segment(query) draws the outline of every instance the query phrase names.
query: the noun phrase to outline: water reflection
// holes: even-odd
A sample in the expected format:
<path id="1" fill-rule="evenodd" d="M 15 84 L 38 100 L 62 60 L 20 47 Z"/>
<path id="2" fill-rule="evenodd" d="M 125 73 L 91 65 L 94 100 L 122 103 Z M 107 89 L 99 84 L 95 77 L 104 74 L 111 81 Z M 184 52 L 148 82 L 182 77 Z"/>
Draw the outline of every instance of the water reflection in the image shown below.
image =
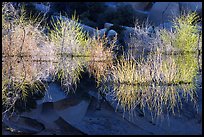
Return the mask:
<path id="1" fill-rule="evenodd" d="M 178 114 L 182 108 L 183 101 L 187 101 L 193 102 L 196 108 L 197 97 L 196 88 L 196 84 L 195 82 L 198 70 L 198 60 L 196 54 L 172 55 L 154 54 L 150 53 L 146 59 L 133 60 L 129 61 L 130 65 L 119 65 L 121 64 L 116 65 L 116 69 L 113 69 L 109 77 L 102 83 L 100 88 L 102 92 L 107 96 L 105 97 L 111 98 L 113 102 L 117 102 L 118 105 L 116 109 L 119 107 L 123 109 L 124 113 L 129 112 L 129 114 L 133 116 L 135 113 L 137 107 L 145 113 L 145 110 L 151 112 L 153 119 L 164 114 Z M 129 74 L 130 70 L 134 70 L 133 74 Z M 134 60 L 136 66 L 130 63 Z M 125 68 L 122 67 L 129 67 Z"/>
<path id="2" fill-rule="evenodd" d="M 61 85 L 66 92 L 69 93 L 71 91 L 75 92 L 74 91 L 76 90 L 77 84 L 79 81 L 81 77 L 81 74 L 84 70 L 84 66 L 86 66 L 87 58 L 83 57 L 73 57 L 61 56 L 57 56 L 56 61 L 57 62 L 56 65 L 55 69 L 54 80 L 57 80 L 61 82 Z"/>
<path id="3" fill-rule="evenodd" d="M 53 71 L 54 67 L 52 63 L 50 62 L 43 62 L 33 61 L 31 57 L 19 57 L 16 56 L 12 57 L 6 57 L 2 58 L 2 96 L 3 104 L 2 102 L 4 112 L 7 112 L 13 109 L 14 112 L 15 107 L 19 107 L 22 111 L 26 108 L 33 107 L 35 106 L 34 99 L 39 97 L 37 96 L 42 96 L 44 91 L 46 90 L 46 86 L 43 82 L 43 80 L 49 77 L 51 71 Z"/>

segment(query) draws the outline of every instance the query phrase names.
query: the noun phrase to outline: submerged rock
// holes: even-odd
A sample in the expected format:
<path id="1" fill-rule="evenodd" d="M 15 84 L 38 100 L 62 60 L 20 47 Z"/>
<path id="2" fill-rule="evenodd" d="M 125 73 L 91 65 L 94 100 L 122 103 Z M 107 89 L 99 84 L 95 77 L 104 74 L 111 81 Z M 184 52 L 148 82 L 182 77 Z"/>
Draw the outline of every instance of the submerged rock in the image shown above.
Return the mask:
<path id="1" fill-rule="evenodd" d="M 37 104 L 41 104 L 45 102 L 55 102 L 63 99 L 67 97 L 65 93 L 62 89 L 59 84 L 55 83 L 50 83 L 46 92 L 45 91 L 45 95 L 41 100 L 37 100 Z"/>
<path id="2" fill-rule="evenodd" d="M 44 125 L 36 120 L 37 119 L 34 119 L 26 117 L 21 116 L 18 118 L 14 118 L 6 119 L 6 117 L 3 121 L 4 124 L 9 127 L 8 130 L 13 133 L 16 134 L 35 134 L 40 132 L 45 129 Z"/>
<path id="3" fill-rule="evenodd" d="M 58 118 L 58 119 L 54 121 L 60 128 L 61 134 L 62 135 L 85 135 L 85 133 L 74 127 L 67 122 L 61 117 Z"/>

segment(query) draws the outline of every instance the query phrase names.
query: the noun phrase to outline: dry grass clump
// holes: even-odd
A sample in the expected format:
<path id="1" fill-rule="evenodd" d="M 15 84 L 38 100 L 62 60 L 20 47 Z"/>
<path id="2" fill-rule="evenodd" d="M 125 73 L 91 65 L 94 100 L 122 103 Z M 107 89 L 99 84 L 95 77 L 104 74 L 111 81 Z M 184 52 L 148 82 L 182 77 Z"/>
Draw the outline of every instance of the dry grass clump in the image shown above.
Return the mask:
<path id="1" fill-rule="evenodd" d="M 172 29 L 168 30 L 164 28 L 155 27 L 151 26 L 147 23 L 140 27 L 136 24 L 135 25 L 134 33 L 131 36 L 130 42 L 129 45 L 130 49 L 135 49 L 136 52 L 132 54 L 137 54 L 145 50 L 145 52 L 155 52 L 155 53 L 159 52 L 167 54 L 173 54 L 171 53 L 177 54 L 189 52 L 196 52 L 199 50 L 201 50 L 200 46 L 202 42 L 201 38 L 202 34 L 202 33 L 199 26 L 197 22 L 199 21 L 199 16 L 194 12 L 190 13 L 187 13 L 183 14 L 179 17 L 175 18 L 172 23 Z"/>
<path id="2" fill-rule="evenodd" d="M 31 21 L 32 17 L 28 20 L 25 16 L 25 12 L 23 8 L 19 10 L 14 9 L 11 4 L 8 3 L 3 6 L 2 11 L 3 12 L 2 17 L 2 34 L 3 32 L 2 39 L 2 52 L 3 56 L 32 56 L 30 57 L 44 55 L 49 55 L 53 54 L 51 46 L 49 44 L 47 37 L 43 34 L 41 29 L 40 29 L 38 21 L 40 19 L 36 19 L 36 21 Z M 8 7 L 6 6 L 8 6 L 12 7 L 13 11 L 10 13 L 9 11 L 5 11 Z M 13 13 L 11 18 L 10 15 L 11 13 Z"/>

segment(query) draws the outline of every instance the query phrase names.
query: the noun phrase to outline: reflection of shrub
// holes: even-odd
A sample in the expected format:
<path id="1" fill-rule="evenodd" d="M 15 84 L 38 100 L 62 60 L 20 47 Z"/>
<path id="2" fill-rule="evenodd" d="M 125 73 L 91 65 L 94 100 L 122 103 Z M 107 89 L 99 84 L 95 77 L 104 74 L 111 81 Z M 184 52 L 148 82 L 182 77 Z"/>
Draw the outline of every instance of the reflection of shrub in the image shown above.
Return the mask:
<path id="1" fill-rule="evenodd" d="M 32 62 L 32 58 L 30 57 L 25 58 L 25 56 L 23 59 L 18 57 L 5 57 L 3 58 L 2 67 L 2 93 L 3 105 L 4 111 L 11 110 L 12 112 L 14 108 L 15 112 L 17 107 L 17 111 L 22 107 L 22 109 L 29 108 L 33 101 L 34 103 L 37 98 L 40 98 L 43 93 L 46 89 L 46 87 L 42 80 L 47 78 L 49 75 L 51 65 L 48 63 L 41 63 L 40 65 L 36 62 Z M 23 102 L 25 103 L 20 103 L 24 106 L 19 106 L 21 105 L 16 103 Z M 29 104 L 30 102 L 31 100 L 31 104 Z"/>
<path id="2" fill-rule="evenodd" d="M 66 93 L 73 92 L 75 92 L 77 85 L 81 77 L 81 73 L 84 71 L 83 65 L 84 67 L 84 61 L 83 59 L 78 57 L 74 58 L 67 58 L 67 56 L 58 56 L 57 61 L 55 72 L 54 77 L 55 75 L 55 80 L 60 81 L 62 86 Z"/>

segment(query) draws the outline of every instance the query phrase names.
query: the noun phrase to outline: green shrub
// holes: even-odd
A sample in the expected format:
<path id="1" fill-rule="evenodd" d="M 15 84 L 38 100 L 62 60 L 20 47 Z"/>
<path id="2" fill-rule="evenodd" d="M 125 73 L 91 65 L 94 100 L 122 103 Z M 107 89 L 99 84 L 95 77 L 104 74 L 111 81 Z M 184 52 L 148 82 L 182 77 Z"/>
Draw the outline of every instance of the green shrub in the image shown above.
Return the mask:
<path id="1" fill-rule="evenodd" d="M 174 19 L 173 22 L 173 28 L 175 28 L 175 30 L 174 32 L 170 32 L 166 31 L 165 30 L 161 31 L 161 37 L 165 45 L 169 44 L 173 47 L 172 48 L 180 52 L 194 52 L 197 50 L 199 35 L 198 25 L 195 22 L 199 19 L 198 15 L 194 12 L 192 13 L 188 13 Z"/>

